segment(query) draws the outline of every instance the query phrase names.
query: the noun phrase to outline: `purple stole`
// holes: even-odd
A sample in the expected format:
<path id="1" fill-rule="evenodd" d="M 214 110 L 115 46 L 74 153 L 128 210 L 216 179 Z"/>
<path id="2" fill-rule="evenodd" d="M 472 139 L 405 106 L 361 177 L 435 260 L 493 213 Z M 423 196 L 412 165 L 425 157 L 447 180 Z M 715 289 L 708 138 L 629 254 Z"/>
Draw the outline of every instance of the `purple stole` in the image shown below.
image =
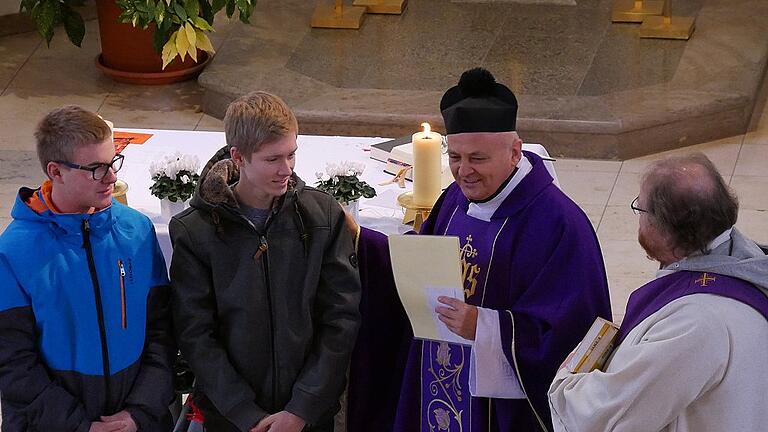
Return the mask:
<path id="1" fill-rule="evenodd" d="M 481 416 L 472 417 L 472 406 L 478 409 L 477 403 L 472 404 L 472 398 L 469 392 L 469 373 L 471 349 L 469 346 L 444 342 L 423 340 L 421 351 L 421 414 L 422 430 L 470 431 L 480 427 L 487 429 L 487 425 L 477 423 L 486 419 Z M 500 253 L 494 254 L 497 239 L 505 224 L 506 219 L 497 219 L 487 222 L 467 216 L 464 212 L 456 208 L 449 220 L 447 227 L 438 234 L 454 236 L 459 238 L 465 301 L 469 304 L 483 306 L 485 297 L 485 285 L 496 255 L 505 255 L 500 262 L 509 262 L 508 254 Z M 507 264 L 493 268 L 495 278 L 499 277 L 504 280 L 510 280 L 503 275 L 511 270 Z"/>
<path id="2" fill-rule="evenodd" d="M 632 293 L 627 304 L 627 312 L 621 326 L 618 337 L 618 343 L 621 343 L 630 332 L 645 319 L 656 312 L 669 303 L 684 296 L 695 294 L 713 294 L 737 300 L 750 306 L 759 312 L 768 320 L 768 297 L 751 283 L 735 278 L 706 272 L 679 271 L 654 280 L 642 286 Z"/>

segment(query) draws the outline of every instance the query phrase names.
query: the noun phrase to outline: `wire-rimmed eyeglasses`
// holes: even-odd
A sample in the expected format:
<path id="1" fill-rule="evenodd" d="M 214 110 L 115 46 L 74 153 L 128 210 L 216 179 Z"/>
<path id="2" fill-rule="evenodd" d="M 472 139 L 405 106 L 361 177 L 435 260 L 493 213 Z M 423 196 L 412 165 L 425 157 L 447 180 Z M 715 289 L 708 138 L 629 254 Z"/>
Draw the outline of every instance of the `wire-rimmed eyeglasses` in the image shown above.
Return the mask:
<path id="1" fill-rule="evenodd" d="M 641 208 L 637 206 L 637 201 L 638 203 L 639 196 L 638 196 L 633 199 L 633 200 L 630 205 L 630 206 L 632 210 L 636 215 L 640 215 L 642 213 L 649 213 L 649 211 Z"/>
<path id="2" fill-rule="evenodd" d="M 110 169 L 116 174 L 122 167 L 125 155 L 119 154 L 112 159 L 111 163 L 96 163 L 85 166 L 65 161 L 53 161 L 60 164 L 61 164 L 70 168 L 82 170 L 91 172 L 94 180 L 98 181 L 103 179 L 107 174 Z"/>

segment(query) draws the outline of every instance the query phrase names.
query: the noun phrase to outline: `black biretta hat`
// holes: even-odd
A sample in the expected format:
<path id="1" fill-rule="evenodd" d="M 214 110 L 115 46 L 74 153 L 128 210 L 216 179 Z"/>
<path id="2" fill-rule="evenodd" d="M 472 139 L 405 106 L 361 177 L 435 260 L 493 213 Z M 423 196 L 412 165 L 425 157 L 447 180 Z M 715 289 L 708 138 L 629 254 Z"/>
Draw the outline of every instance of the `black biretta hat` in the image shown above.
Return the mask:
<path id="1" fill-rule="evenodd" d="M 440 108 L 444 121 L 447 134 L 453 134 L 477 132 L 507 132 L 516 130 L 516 118 L 518 106 L 516 97 L 509 88 L 497 82 L 493 76 L 488 70 L 478 67 L 464 72 L 460 78 L 458 85 L 447 90 L 441 99 Z"/>

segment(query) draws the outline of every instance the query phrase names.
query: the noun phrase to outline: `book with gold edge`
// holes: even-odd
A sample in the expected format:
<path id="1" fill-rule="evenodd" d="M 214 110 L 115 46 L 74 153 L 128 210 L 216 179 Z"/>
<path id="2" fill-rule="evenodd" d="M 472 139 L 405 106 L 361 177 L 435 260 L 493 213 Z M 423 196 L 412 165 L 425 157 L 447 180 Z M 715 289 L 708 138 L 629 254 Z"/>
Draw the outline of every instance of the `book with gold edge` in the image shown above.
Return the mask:
<path id="1" fill-rule="evenodd" d="M 612 352 L 619 329 L 615 324 L 602 318 L 598 317 L 592 325 L 585 336 L 576 348 L 568 363 L 567 361 L 566 368 L 573 373 L 587 373 L 597 369 L 601 369 Z"/>

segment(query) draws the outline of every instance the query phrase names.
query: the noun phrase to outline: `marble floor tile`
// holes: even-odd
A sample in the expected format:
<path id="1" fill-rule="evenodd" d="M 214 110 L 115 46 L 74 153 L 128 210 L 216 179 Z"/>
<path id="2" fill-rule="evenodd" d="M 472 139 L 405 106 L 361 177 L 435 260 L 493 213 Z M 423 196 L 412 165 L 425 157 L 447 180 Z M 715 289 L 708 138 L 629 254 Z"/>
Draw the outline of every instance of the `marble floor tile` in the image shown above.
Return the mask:
<path id="1" fill-rule="evenodd" d="M 79 94 L 61 95 L 49 95 L 44 92 L 34 95 L 28 94 L 20 95 L 14 90 L 10 90 L 0 97 L 0 118 L 3 126 L 0 126 L 0 149 L 34 151 L 35 143 L 33 134 L 36 126 L 40 119 L 54 108 L 67 104 L 74 104 L 79 105 L 88 110 L 97 111 L 103 102 L 106 95 L 83 95 Z"/>
<path id="2" fill-rule="evenodd" d="M 96 96 L 104 96 L 114 86 L 114 82 L 99 71 L 95 65 L 95 58 L 100 52 L 100 44 L 98 36 L 98 28 L 96 21 L 86 23 L 86 34 L 80 48 L 73 45 L 67 38 L 65 32 L 57 31 L 49 47 L 42 43 L 34 52 L 26 62 L 9 86 L 9 90 L 13 90 L 20 94 L 48 95 L 55 96 L 66 96 L 72 94 Z"/>
<path id="3" fill-rule="evenodd" d="M 608 206 L 625 206 L 628 210 L 632 200 L 638 195 L 640 187 L 641 175 L 637 173 L 625 172 L 622 165 L 622 170 L 619 174 L 616 183 L 611 192 L 608 202 Z"/>
<path id="4" fill-rule="evenodd" d="M 604 206 L 608 200 L 615 182 L 617 174 L 610 172 L 578 171 L 574 171 L 558 170 L 557 173 L 561 187 L 565 193 L 579 205 L 595 205 Z"/>
<path id="5" fill-rule="evenodd" d="M 0 43 L 0 94 L 10 84 L 12 79 L 16 76 L 22 66 L 43 42 L 37 33 L 30 32 L 20 34 L 2 37 L 2 43 Z"/>
<path id="6" fill-rule="evenodd" d="M 606 267 L 607 274 L 609 279 L 631 277 L 649 279 L 655 276 L 658 267 L 658 263 L 648 259 L 644 251 L 636 240 L 606 240 L 600 239 L 600 243 Z"/>
<path id="7" fill-rule="evenodd" d="M 8 217 L 0 216 L 0 232 L 4 231 L 7 226 L 9 225 L 12 220 L 10 217 Z"/>
<path id="8" fill-rule="evenodd" d="M 598 231 L 599 238 L 606 240 L 637 240 L 638 216 L 633 213 L 628 205 L 613 206 L 609 205 L 605 209 Z"/>
<path id="9" fill-rule="evenodd" d="M 733 176 L 730 182 L 730 186 L 734 189 L 739 199 L 740 208 L 754 210 L 768 210 L 768 178 L 764 177 L 746 176 Z"/>
<path id="10" fill-rule="evenodd" d="M 615 277 L 609 279 L 609 289 L 611 297 L 611 301 L 612 311 L 615 319 L 617 315 L 624 316 L 626 309 L 626 305 L 629 297 L 632 292 L 646 283 L 650 280 L 650 278 L 630 277 Z"/>
<path id="11" fill-rule="evenodd" d="M 628 172 L 639 173 L 643 172 L 648 165 L 653 161 L 662 159 L 666 157 L 688 154 L 694 152 L 702 152 L 712 161 L 724 177 L 728 177 L 732 174 L 744 136 L 739 135 L 705 143 L 686 147 L 629 160 L 623 162 L 622 167 L 622 173 Z"/>
<path id="12" fill-rule="evenodd" d="M 202 117 L 196 126 L 194 130 L 203 131 L 216 131 L 223 132 L 224 128 L 223 121 L 208 115 L 204 113 Z"/>
<path id="13" fill-rule="evenodd" d="M 557 172 L 564 171 L 581 171 L 604 172 L 617 174 L 621 167 L 622 162 L 618 161 L 599 160 L 579 159 L 557 159 L 554 164 Z"/>
<path id="14" fill-rule="evenodd" d="M 520 94 L 543 95 L 575 95 L 584 78 L 603 37 L 604 30 L 610 26 L 610 22 L 604 18 L 602 9 L 593 5 L 580 5 L 576 7 L 554 9 L 539 5 L 520 5 L 515 7 L 507 17 L 499 37 L 495 40 L 483 64 L 498 76 L 511 77 L 512 90 Z"/>
<path id="15" fill-rule="evenodd" d="M 735 168 L 734 175 L 741 176 L 764 176 L 768 177 L 768 146 L 762 145 L 744 144 L 741 149 L 737 163 Z M 768 194 L 768 189 L 765 193 Z"/>
<path id="16" fill-rule="evenodd" d="M 594 229 L 597 233 L 603 217 L 604 207 L 603 205 L 595 205 L 585 204 L 583 205 L 579 205 L 581 209 L 585 212 L 590 221 Z"/>
<path id="17" fill-rule="evenodd" d="M 1 149 L 0 154 L 0 191 L 7 193 L 17 190 L 21 186 L 36 186 L 45 179 L 45 175 L 42 170 L 35 151 L 17 151 Z"/>
<path id="18" fill-rule="evenodd" d="M 661 83 L 672 80 L 686 46 L 675 40 L 641 39 L 638 35 L 640 26 L 630 25 L 612 25 L 608 29 L 578 90 L 579 95 L 594 96 L 643 87 Z M 615 67 L 621 63 L 624 67 Z"/>
<path id="19" fill-rule="evenodd" d="M 10 217 L 10 213 L 15 201 L 18 190 L 22 185 L 16 184 L 4 183 L 0 183 L 0 218 L 5 217 Z"/>
<path id="20" fill-rule="evenodd" d="M 760 126 L 757 130 L 753 131 L 747 132 L 744 137 L 744 145 L 757 145 L 765 147 L 768 146 L 768 120 L 764 126 Z"/>
<path id="21" fill-rule="evenodd" d="M 768 245 L 768 210 L 754 210 L 741 208 L 739 212 L 738 222 L 737 222 L 736 226 L 749 237 L 760 244 Z"/>
<path id="22" fill-rule="evenodd" d="M 116 84 L 112 93 L 108 96 L 98 112 L 104 117 L 114 122 L 116 127 L 133 128 L 155 128 L 189 130 L 193 130 L 203 116 L 200 107 L 202 99 L 202 89 L 193 81 L 160 86 L 133 86 L 121 84 Z"/>
<path id="23" fill-rule="evenodd" d="M 448 59 L 460 62 L 474 62 L 476 66 L 487 56 L 491 46 L 506 26 L 505 20 L 510 13 L 509 6 L 489 4 L 465 5 L 448 3 L 443 0 L 422 0 L 409 3 L 407 12 L 402 15 L 397 23 L 392 20 L 377 20 L 367 33 L 371 39 L 384 39 L 387 43 L 381 45 L 381 51 L 376 53 L 384 62 L 394 59 L 408 58 L 415 62 L 421 59 Z M 384 34 L 379 30 L 387 30 Z"/>
<path id="24" fill-rule="evenodd" d="M 764 105 L 762 110 L 761 117 L 758 123 L 757 128 L 758 130 L 762 130 L 764 131 L 768 129 L 768 106 Z"/>

